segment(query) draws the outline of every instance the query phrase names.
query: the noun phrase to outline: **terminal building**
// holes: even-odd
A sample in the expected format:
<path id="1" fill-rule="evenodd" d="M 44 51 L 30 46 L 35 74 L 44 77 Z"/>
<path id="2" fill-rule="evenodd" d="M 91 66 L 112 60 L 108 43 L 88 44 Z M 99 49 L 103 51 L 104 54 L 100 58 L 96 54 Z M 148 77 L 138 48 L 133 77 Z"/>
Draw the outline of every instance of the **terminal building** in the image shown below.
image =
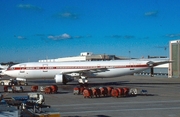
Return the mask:
<path id="1" fill-rule="evenodd" d="M 180 78 L 180 40 L 173 40 L 175 41 L 170 41 L 169 45 L 170 55 L 170 60 L 173 61 L 173 62 L 169 64 L 168 77 L 171 78 Z"/>
<path id="2" fill-rule="evenodd" d="M 80 53 L 80 56 L 68 57 L 53 59 L 39 60 L 39 62 L 60 62 L 75 61 L 96 61 L 111 60 L 123 60 L 128 59 L 130 58 L 122 57 L 118 57 L 114 55 L 99 54 L 94 54 L 91 52 L 84 52 Z"/>

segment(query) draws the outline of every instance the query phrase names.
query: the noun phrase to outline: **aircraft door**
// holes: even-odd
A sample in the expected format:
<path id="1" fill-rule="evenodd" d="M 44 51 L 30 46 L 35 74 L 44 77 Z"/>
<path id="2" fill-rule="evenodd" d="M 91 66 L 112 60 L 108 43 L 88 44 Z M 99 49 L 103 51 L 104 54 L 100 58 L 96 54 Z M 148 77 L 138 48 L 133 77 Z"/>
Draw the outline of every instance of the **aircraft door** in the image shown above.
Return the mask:
<path id="1" fill-rule="evenodd" d="M 43 64 L 43 72 L 48 72 L 48 64 Z"/>
<path id="2" fill-rule="evenodd" d="M 131 63 L 129 64 L 130 70 L 134 70 L 135 67 L 134 63 Z"/>
<path id="3" fill-rule="evenodd" d="M 100 68 L 102 66 L 99 64 L 98 63 L 97 68 Z"/>
<path id="4" fill-rule="evenodd" d="M 20 73 L 25 73 L 26 66 L 27 65 L 24 64 L 20 65 Z"/>
<path id="5" fill-rule="evenodd" d="M 26 68 L 26 64 L 22 64 L 19 66 L 19 70 L 20 69 L 18 74 L 20 78 L 21 77 L 24 77 L 25 79 L 26 75 L 25 73 L 27 72 L 25 72 Z"/>

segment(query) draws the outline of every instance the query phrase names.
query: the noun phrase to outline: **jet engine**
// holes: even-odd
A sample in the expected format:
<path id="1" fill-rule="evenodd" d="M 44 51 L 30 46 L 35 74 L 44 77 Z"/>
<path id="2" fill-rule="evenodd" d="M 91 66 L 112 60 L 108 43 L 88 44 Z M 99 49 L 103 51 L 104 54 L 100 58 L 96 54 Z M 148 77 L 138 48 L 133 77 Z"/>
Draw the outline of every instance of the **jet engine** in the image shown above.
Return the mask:
<path id="1" fill-rule="evenodd" d="M 67 84 L 67 82 L 70 82 L 74 80 L 74 78 L 68 75 L 59 74 L 54 76 L 56 77 L 54 78 L 56 83 L 60 83 Z"/>
<path id="2" fill-rule="evenodd" d="M 150 61 L 148 62 L 147 63 L 147 64 L 149 67 L 153 67 L 154 66 L 154 62 Z"/>

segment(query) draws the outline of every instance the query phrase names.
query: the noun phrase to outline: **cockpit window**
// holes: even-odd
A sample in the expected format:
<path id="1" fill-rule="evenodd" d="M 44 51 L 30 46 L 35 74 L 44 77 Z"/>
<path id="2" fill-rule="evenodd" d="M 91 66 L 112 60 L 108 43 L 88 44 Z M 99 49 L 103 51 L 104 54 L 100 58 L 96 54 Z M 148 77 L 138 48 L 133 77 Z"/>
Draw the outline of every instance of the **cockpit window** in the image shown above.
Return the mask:
<path id="1" fill-rule="evenodd" d="M 14 67 L 9 67 L 8 70 L 14 70 Z"/>
<path id="2" fill-rule="evenodd" d="M 15 69 L 13 68 L 15 67 L 11 67 L 11 70 Z"/>

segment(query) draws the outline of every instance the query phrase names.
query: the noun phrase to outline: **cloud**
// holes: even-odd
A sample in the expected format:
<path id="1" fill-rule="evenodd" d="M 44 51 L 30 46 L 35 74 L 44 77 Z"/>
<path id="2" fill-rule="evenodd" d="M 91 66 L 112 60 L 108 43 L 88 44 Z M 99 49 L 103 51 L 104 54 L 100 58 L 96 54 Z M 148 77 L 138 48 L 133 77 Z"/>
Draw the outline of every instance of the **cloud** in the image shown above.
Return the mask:
<path id="1" fill-rule="evenodd" d="M 29 10 L 35 10 L 39 11 L 43 9 L 41 8 L 40 7 L 29 4 L 20 4 L 18 5 L 17 6 L 17 7 L 22 9 Z"/>
<path id="2" fill-rule="evenodd" d="M 75 36 L 73 37 L 79 39 L 84 38 L 84 36 Z"/>
<path id="3" fill-rule="evenodd" d="M 131 39 L 136 37 L 130 35 L 126 35 L 122 38 L 127 39 Z"/>
<path id="4" fill-rule="evenodd" d="M 61 40 L 68 39 L 72 39 L 72 37 L 68 34 L 64 33 L 64 34 L 56 36 L 51 36 L 53 35 L 48 36 L 49 39 L 56 40 Z"/>
<path id="5" fill-rule="evenodd" d="M 75 36 L 70 36 L 69 34 L 65 33 L 61 35 L 54 35 L 56 36 L 52 35 L 50 35 L 49 34 L 48 39 L 55 40 L 59 40 L 72 39 L 79 39 L 86 38 L 90 38 L 93 36 L 89 35 L 83 36 L 79 35 Z"/>
<path id="6" fill-rule="evenodd" d="M 149 11 L 151 12 L 147 12 L 143 15 L 148 16 L 157 16 L 158 12 L 159 11 Z"/>
<path id="7" fill-rule="evenodd" d="M 86 35 L 86 38 L 91 38 L 93 36 L 91 35 Z"/>
<path id="8" fill-rule="evenodd" d="M 169 34 L 165 35 L 165 37 L 172 38 L 180 38 L 180 33 L 176 34 Z"/>
<path id="9" fill-rule="evenodd" d="M 33 36 L 37 36 L 42 37 L 46 35 L 44 34 L 36 34 Z"/>
<path id="10" fill-rule="evenodd" d="M 91 38 L 93 36 L 89 35 L 85 35 L 87 36 L 74 36 L 73 38 L 79 39 L 84 38 Z"/>
<path id="11" fill-rule="evenodd" d="M 146 40 L 150 38 L 147 36 L 145 37 L 139 38 L 137 39 L 141 39 Z"/>
<path id="12" fill-rule="evenodd" d="M 147 37 L 142 38 L 144 39 L 149 39 L 148 35 Z"/>
<path id="13" fill-rule="evenodd" d="M 115 38 L 121 38 L 123 36 L 119 35 L 113 35 L 110 37 Z"/>
<path id="14" fill-rule="evenodd" d="M 22 36 L 18 36 L 14 35 L 15 38 L 22 40 L 27 39 L 27 38 Z"/>
<path id="15" fill-rule="evenodd" d="M 60 12 L 62 13 L 58 13 L 54 15 L 54 16 L 58 18 L 69 19 L 78 19 L 79 16 L 77 14 L 70 12 Z"/>
<path id="16" fill-rule="evenodd" d="M 116 39 L 120 39 L 121 38 L 121 39 L 132 39 L 132 38 L 135 38 L 134 36 L 130 35 L 121 36 L 121 35 L 112 35 L 112 36 L 110 36 L 110 38 L 116 38 Z M 109 37 L 109 36 L 108 37 Z"/>

